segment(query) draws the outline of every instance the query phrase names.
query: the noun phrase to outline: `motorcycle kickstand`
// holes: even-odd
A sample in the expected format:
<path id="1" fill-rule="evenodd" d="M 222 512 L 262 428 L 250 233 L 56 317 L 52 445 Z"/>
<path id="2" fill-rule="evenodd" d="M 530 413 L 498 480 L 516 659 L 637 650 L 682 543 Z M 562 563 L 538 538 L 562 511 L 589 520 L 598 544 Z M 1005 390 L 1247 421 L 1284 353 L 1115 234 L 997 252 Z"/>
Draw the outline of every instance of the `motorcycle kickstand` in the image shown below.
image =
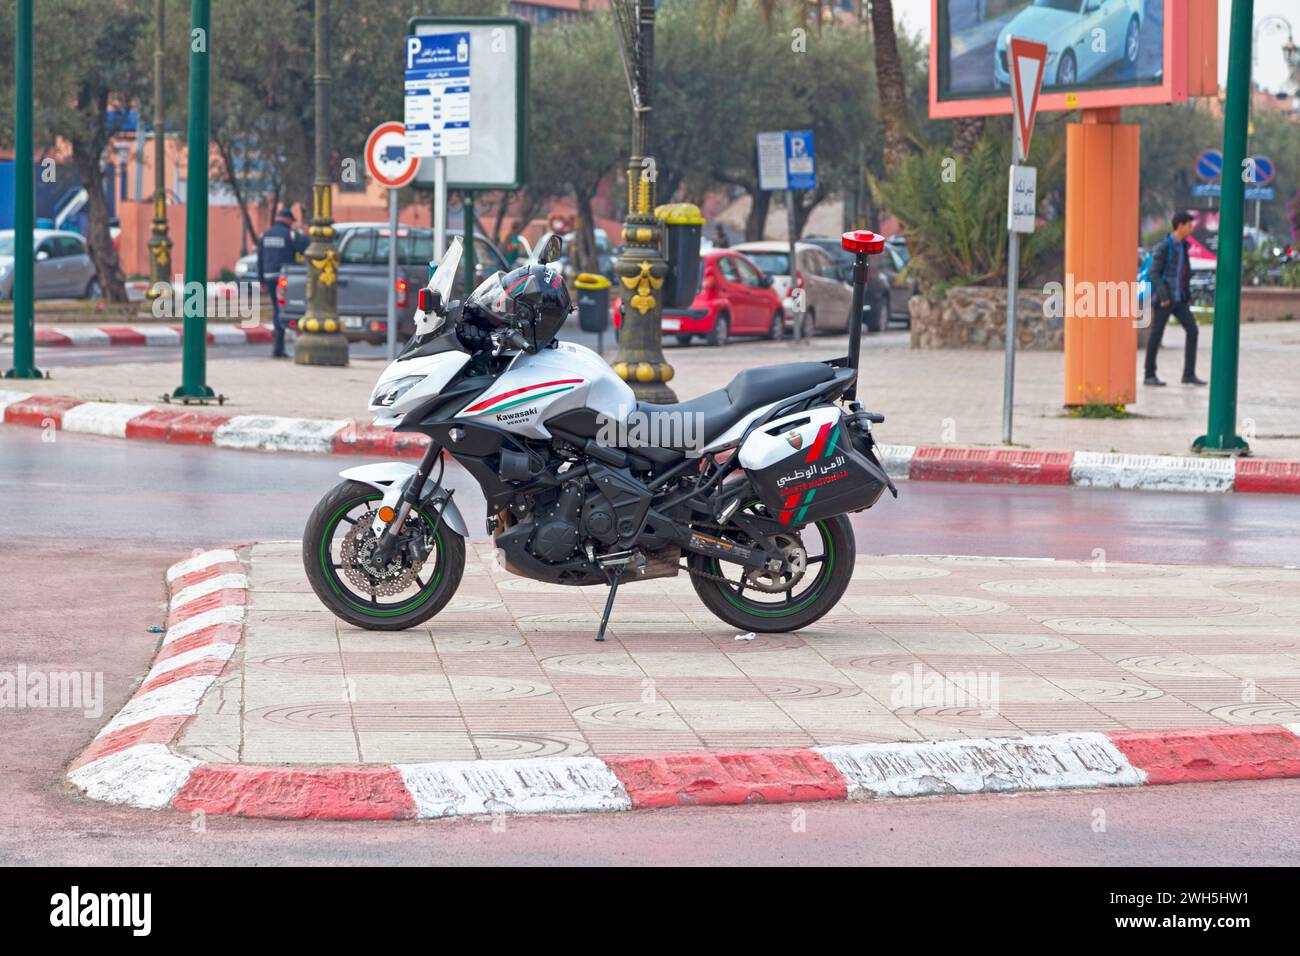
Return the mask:
<path id="1" fill-rule="evenodd" d="M 624 565 L 614 566 L 612 571 L 606 573 L 610 583 L 610 588 L 605 606 L 595 639 L 598 642 L 604 642 L 606 630 L 618 588 L 621 575 L 624 569 Z"/>

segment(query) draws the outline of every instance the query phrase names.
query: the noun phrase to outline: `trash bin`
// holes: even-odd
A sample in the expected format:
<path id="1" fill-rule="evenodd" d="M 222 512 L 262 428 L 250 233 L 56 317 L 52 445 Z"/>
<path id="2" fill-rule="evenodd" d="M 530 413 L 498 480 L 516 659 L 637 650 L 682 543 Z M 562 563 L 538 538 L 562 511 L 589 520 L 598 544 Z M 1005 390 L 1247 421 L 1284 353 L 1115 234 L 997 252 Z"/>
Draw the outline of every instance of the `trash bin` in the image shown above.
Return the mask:
<path id="1" fill-rule="evenodd" d="M 655 215 L 663 223 L 665 236 L 664 253 L 669 265 L 669 272 L 662 291 L 662 307 L 680 309 L 689 307 L 694 300 L 699 279 L 701 234 L 705 221 L 698 207 L 689 203 L 674 203 L 656 207 Z"/>
<path id="2" fill-rule="evenodd" d="M 604 333 L 609 327 L 609 307 L 611 282 L 603 276 L 590 273 L 580 273 L 573 283 L 577 291 L 577 301 L 580 327 L 584 332 L 595 333 Z"/>

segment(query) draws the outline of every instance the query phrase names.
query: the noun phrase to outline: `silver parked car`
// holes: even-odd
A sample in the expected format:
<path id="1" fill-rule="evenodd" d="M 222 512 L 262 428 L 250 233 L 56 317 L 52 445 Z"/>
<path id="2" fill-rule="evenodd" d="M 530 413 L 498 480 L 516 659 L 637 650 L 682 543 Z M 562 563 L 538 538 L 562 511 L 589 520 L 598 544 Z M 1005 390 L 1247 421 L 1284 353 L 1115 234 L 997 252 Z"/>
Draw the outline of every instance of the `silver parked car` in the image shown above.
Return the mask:
<path id="1" fill-rule="evenodd" d="M 89 256 L 85 240 L 81 235 L 67 231 L 34 230 L 34 295 L 36 299 L 69 298 L 94 298 L 102 292 L 95 268 Z M 15 252 L 14 243 L 15 235 L 12 230 L 0 231 L 0 299 L 11 299 L 13 295 Z"/>
<path id="2" fill-rule="evenodd" d="M 797 266 L 793 291 L 791 287 L 790 247 L 787 241 L 754 241 L 736 244 L 732 250 L 744 253 L 766 274 L 772 277 L 774 290 L 781 296 L 787 325 L 797 339 L 823 332 L 842 332 L 847 330 L 852 302 L 852 287 L 843 280 L 834 261 L 824 250 L 813 244 L 801 241 L 796 244 Z M 799 309 L 795 294 L 802 290 L 803 308 Z"/>

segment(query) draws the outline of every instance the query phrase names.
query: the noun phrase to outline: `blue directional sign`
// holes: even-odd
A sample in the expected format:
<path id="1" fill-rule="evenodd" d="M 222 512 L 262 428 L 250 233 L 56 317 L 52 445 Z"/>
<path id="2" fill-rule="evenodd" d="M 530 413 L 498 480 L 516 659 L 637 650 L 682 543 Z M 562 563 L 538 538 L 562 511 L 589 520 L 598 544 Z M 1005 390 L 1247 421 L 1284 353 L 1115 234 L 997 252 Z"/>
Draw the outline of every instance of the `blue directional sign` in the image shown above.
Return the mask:
<path id="1" fill-rule="evenodd" d="M 1272 201 L 1276 199 L 1276 190 L 1272 187 L 1246 185 L 1243 193 L 1244 199 L 1248 201 Z M 1221 185 L 1217 183 L 1198 183 L 1192 185 L 1191 193 L 1195 197 L 1203 198 L 1208 197 L 1216 198 L 1221 196 Z"/>
<path id="2" fill-rule="evenodd" d="M 1223 156 L 1221 150 L 1212 148 L 1204 150 L 1199 154 L 1195 163 L 1196 174 L 1202 179 L 1208 181 L 1221 177 L 1223 166 Z"/>
<path id="3" fill-rule="evenodd" d="M 757 134 L 757 153 L 760 190 L 811 190 L 817 187 L 813 131 L 808 130 L 761 132 Z"/>
<path id="4" fill-rule="evenodd" d="M 405 76 L 405 144 L 408 155 L 417 156 L 468 155 L 470 143 L 470 34 L 465 31 L 406 37 Z"/>

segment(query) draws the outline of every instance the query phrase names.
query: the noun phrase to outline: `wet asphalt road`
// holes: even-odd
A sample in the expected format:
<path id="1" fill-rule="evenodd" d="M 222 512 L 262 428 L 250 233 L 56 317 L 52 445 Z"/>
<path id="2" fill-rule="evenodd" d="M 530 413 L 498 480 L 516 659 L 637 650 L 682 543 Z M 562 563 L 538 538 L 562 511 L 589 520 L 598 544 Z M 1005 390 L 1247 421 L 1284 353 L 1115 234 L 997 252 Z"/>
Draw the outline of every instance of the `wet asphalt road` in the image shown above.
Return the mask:
<path id="1" fill-rule="evenodd" d="M 56 432 L 48 443 L 38 429 L 0 426 L 0 497 L 29 505 L 0 509 L 0 540 L 52 541 L 72 546 L 91 540 L 139 546 L 175 546 L 179 551 L 243 541 L 297 538 L 313 505 L 337 480 L 338 471 L 369 460 L 361 457 L 273 454 L 136 442 Z M 901 484 L 897 502 L 885 496 L 873 510 L 854 516 L 858 548 L 863 553 L 942 553 L 1094 560 L 1102 548 L 1106 560 L 1245 565 L 1300 565 L 1300 502 L 1294 496 L 1129 492 L 1063 487 L 1010 486 L 915 482 Z M 454 467 L 447 472 L 472 535 L 483 537 L 484 500 L 464 472 Z"/>

